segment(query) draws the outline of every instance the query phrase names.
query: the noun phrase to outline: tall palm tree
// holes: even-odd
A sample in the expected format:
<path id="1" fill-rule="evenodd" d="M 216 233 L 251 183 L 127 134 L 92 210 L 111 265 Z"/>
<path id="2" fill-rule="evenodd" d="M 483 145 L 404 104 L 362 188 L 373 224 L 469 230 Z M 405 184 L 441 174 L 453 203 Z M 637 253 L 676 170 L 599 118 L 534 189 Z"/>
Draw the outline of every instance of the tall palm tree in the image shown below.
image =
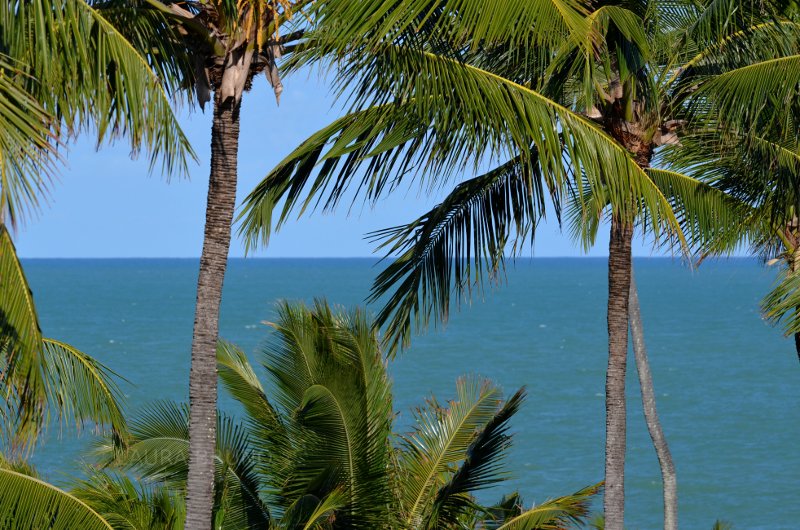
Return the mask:
<path id="1" fill-rule="evenodd" d="M 70 0 L 54 3 L 47 0 L 35 0 L 0 4 L 0 206 L 0 409 L 2 449 L 17 457 L 20 448 L 30 448 L 50 419 L 107 425 L 121 435 L 126 427 L 119 407 L 119 393 L 107 368 L 68 344 L 43 337 L 30 289 L 9 233 L 37 208 L 61 162 L 61 154 L 76 135 L 92 132 L 99 144 L 124 137 L 129 140 L 133 156 L 146 149 L 151 154 L 151 165 L 161 160 L 166 171 L 184 170 L 193 153 L 171 110 L 169 92 L 178 87 L 159 77 L 167 72 L 141 56 L 110 22 L 83 0 Z M 170 50 L 167 46 L 153 48 L 162 55 Z"/>
<path id="2" fill-rule="evenodd" d="M 606 528 L 622 529 L 624 508 L 625 391 L 632 236 L 637 227 L 686 250 L 701 247 L 714 235 L 740 230 L 736 202 L 654 155 L 665 150 L 680 156 L 681 140 L 715 124 L 689 120 L 689 109 L 729 100 L 731 83 L 747 76 L 747 68 L 789 54 L 795 32 L 781 23 L 770 2 L 741 2 L 729 0 L 584 2 L 576 0 L 499 1 L 489 6 L 468 0 L 433 2 L 404 0 L 387 5 L 329 0 L 312 12 L 321 30 L 307 35 L 308 44 L 294 60 L 297 65 L 332 54 L 341 86 L 351 88 L 352 112 L 310 137 L 267 176 L 246 200 L 242 230 L 251 246 L 268 241 L 273 214 L 283 200 L 277 227 L 294 212 L 318 205 L 334 208 L 348 190 L 373 201 L 415 176 L 439 186 L 465 171 L 477 170 L 487 161 L 496 163 L 490 172 L 459 182 L 443 202 L 413 222 L 374 234 L 384 250 L 397 258 L 376 278 L 372 301 L 391 293 L 378 318 L 394 344 L 407 342 L 412 325 L 447 318 L 451 296 L 463 294 L 475 282 L 498 273 L 506 250 L 516 251 L 532 236 L 550 198 L 558 216 L 565 197 L 580 204 L 582 235 L 591 242 L 605 213 L 610 223 L 608 320 L 609 356 L 606 383 L 606 486 L 604 502 Z M 742 113 L 750 107 L 718 106 Z"/>
<path id="3" fill-rule="evenodd" d="M 503 528 L 551 528 L 585 520 L 588 498 L 598 490 L 597 486 L 523 510 L 520 498 L 513 494 L 495 507 L 480 507 L 472 492 L 500 483 L 505 477 L 501 465 L 512 440 L 507 425 L 525 397 L 522 389 L 504 401 L 499 390 L 489 382 L 475 378 L 460 379 L 456 386 L 456 398 L 444 405 L 432 399 L 415 411 L 415 426 L 409 435 L 393 434 L 392 390 L 376 334 L 363 312 L 335 312 L 319 301 L 313 308 L 281 304 L 273 336 L 265 349 L 263 363 L 270 379 L 263 385 L 244 353 L 231 344 L 221 343 L 218 352 L 220 379 L 242 408 L 245 421 L 237 423 L 230 416 L 220 415 L 218 431 L 214 528 Z M 189 440 L 187 407 L 171 403 L 159 403 L 131 421 L 132 435 L 124 449 L 108 443 L 106 463 L 121 466 L 121 471 L 183 491 L 188 477 Z M 267 398 L 264 388 L 274 388 L 274 398 Z"/>
<path id="4" fill-rule="evenodd" d="M 132 5 L 117 0 L 102 3 L 102 7 L 119 13 L 119 27 L 146 49 L 151 42 L 170 42 L 178 51 L 177 56 L 157 57 L 157 61 L 169 61 L 175 57 L 172 68 L 179 71 L 185 88 L 193 88 L 201 108 L 213 98 L 210 171 L 203 244 L 200 260 L 191 353 L 190 398 L 192 450 L 188 487 L 186 529 L 209 528 L 213 498 L 213 465 L 216 419 L 217 382 L 215 356 L 222 289 L 227 263 L 236 193 L 240 114 L 243 93 L 249 90 L 256 75 L 264 71 L 278 98 L 282 90 L 275 60 L 281 53 L 283 44 L 297 38 L 297 33 L 280 37 L 279 28 L 307 1 L 279 0 L 247 0 L 235 2 L 228 0 L 142 0 Z M 166 24 L 162 27 L 139 23 L 141 13 L 157 13 L 165 18 Z"/>

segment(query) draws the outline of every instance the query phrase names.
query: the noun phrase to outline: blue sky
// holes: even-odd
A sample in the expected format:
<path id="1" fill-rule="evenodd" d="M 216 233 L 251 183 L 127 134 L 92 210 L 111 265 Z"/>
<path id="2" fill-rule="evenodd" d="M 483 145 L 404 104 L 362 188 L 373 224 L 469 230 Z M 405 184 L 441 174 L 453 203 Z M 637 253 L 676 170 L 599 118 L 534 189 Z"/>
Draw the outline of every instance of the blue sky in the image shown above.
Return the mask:
<path id="1" fill-rule="evenodd" d="M 201 249 L 208 173 L 211 113 L 183 108 L 179 112 L 181 123 L 199 157 L 198 163 L 192 165 L 189 179 L 167 179 L 159 174 L 149 174 L 146 156 L 132 161 L 124 141 L 98 150 L 90 139 L 80 140 L 70 147 L 66 157 L 66 166 L 53 186 L 48 201 L 39 214 L 20 229 L 14 238 L 21 257 L 198 257 Z M 284 80 L 285 89 L 278 107 L 265 80 L 259 76 L 252 91 L 245 95 L 242 112 L 238 196 L 239 203 L 268 171 L 305 138 L 341 114 L 326 86 L 314 73 L 302 72 Z M 371 208 L 358 206 L 348 213 L 346 206 L 333 214 L 317 213 L 287 224 L 273 239 L 269 247 L 251 255 L 269 257 L 359 257 L 372 255 L 373 246 L 363 238 L 367 232 L 407 222 L 433 206 L 441 196 L 429 196 L 413 190 L 402 190 Z M 586 255 L 552 222 L 538 230 L 533 255 L 544 257 Z M 607 256 L 607 238 L 604 234 L 589 256 Z M 636 256 L 652 256 L 649 246 L 638 240 L 633 243 Z M 234 237 L 230 256 L 244 256 L 243 244 Z"/>

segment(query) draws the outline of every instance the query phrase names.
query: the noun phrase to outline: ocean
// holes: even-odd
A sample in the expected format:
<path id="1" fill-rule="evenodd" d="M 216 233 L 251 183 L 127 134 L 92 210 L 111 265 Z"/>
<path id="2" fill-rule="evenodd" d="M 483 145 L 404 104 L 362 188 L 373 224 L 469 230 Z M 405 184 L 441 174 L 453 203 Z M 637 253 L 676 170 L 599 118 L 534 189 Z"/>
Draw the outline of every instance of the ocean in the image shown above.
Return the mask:
<path id="1" fill-rule="evenodd" d="M 634 260 L 659 412 L 677 469 L 682 528 L 710 529 L 716 518 L 730 521 L 736 529 L 800 529 L 800 366 L 792 342 L 762 320 L 758 305 L 776 275 L 755 260 L 735 259 L 708 262 L 693 271 L 677 260 L 656 258 Z M 432 393 L 444 401 L 453 395 L 455 379 L 466 373 L 491 377 L 509 395 L 525 384 L 529 396 L 513 422 L 514 442 L 507 465 L 510 480 L 480 496 L 488 501 L 518 489 L 527 504 L 566 494 L 603 479 L 604 382 L 607 348 L 605 309 L 607 294 L 606 259 L 532 259 L 510 262 L 504 282 L 474 294 L 473 300 L 452 314 L 448 323 L 413 339 L 412 347 L 391 364 L 399 429 L 409 426 L 411 409 Z M 186 400 L 197 260 L 185 259 L 23 259 L 45 336 L 68 342 L 99 359 L 130 382 L 121 384 L 130 410 L 159 399 Z M 311 301 L 319 297 L 346 308 L 362 304 L 381 265 L 370 259 L 232 259 L 226 278 L 220 322 L 221 336 L 241 346 L 255 360 L 270 331 L 262 322 L 273 319 L 276 299 Z M 629 361 L 626 526 L 630 529 L 655 529 L 661 525 L 662 510 L 659 469 L 643 418 L 632 354 Z M 80 436 L 53 427 L 33 459 L 46 478 L 60 484 L 78 470 L 78 461 L 93 439 L 90 431 Z M 232 407 L 231 399 L 222 395 L 221 407 Z"/>

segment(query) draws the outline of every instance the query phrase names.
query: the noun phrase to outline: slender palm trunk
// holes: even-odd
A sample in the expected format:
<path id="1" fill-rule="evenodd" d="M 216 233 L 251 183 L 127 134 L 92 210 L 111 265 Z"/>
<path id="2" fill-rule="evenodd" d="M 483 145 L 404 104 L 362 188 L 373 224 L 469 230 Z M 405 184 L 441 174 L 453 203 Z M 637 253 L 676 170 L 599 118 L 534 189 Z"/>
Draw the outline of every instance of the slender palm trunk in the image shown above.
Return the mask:
<path id="1" fill-rule="evenodd" d="M 789 261 L 789 267 L 792 274 L 796 274 L 800 266 L 800 260 L 798 256 L 798 250 L 800 249 L 800 245 L 795 244 L 795 248 L 791 255 L 791 259 Z M 798 357 L 798 360 L 800 360 L 800 332 L 794 333 L 794 338 L 796 353 Z M 800 313 L 800 306 L 796 307 L 796 312 Z M 798 223 L 795 221 L 792 222 L 795 227 Z M 796 233 L 797 229 L 795 228 L 792 232 Z M 797 239 L 795 236 L 795 242 Z"/>
<path id="2" fill-rule="evenodd" d="M 232 97 L 223 103 L 219 90 L 215 94 L 211 146 L 211 165 L 203 247 L 200 263 L 192 346 L 190 381 L 190 446 L 187 488 L 187 515 L 185 525 L 186 530 L 210 530 L 212 518 L 217 396 L 216 346 L 218 336 L 219 310 L 230 242 L 232 220 L 235 207 L 239 126 L 239 105 Z"/>
<path id="3" fill-rule="evenodd" d="M 631 337 L 641 390 L 643 407 L 646 423 L 659 461 L 663 485 L 664 519 L 664 530 L 678 530 L 677 482 L 676 473 L 669 448 L 660 423 L 657 412 L 654 389 L 644 338 L 644 333 L 638 296 L 633 271 L 631 268 L 629 308 L 629 313 Z"/>
<path id="4" fill-rule="evenodd" d="M 624 520 L 624 472 L 626 445 L 626 412 L 625 383 L 628 345 L 628 310 L 631 273 L 631 246 L 633 227 L 629 221 L 623 221 L 616 214 L 612 219 L 609 252 L 609 275 L 608 320 L 609 352 L 606 379 L 606 440 L 604 513 L 606 530 L 623 530 Z"/>

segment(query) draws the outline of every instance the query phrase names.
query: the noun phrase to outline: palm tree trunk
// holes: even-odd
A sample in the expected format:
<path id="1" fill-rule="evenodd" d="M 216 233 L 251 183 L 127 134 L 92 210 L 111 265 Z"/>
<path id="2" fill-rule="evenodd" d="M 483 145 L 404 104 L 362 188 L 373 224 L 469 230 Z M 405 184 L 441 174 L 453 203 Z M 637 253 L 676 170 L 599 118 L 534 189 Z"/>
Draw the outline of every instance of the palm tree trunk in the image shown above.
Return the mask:
<path id="1" fill-rule="evenodd" d="M 624 530 L 624 472 L 626 445 L 626 409 L 625 384 L 628 342 L 628 309 L 631 273 L 631 246 L 633 227 L 629 221 L 622 221 L 616 213 L 612 219 L 609 252 L 609 275 L 608 320 L 609 352 L 606 379 L 606 437 L 604 514 L 606 530 Z"/>
<path id="2" fill-rule="evenodd" d="M 798 251 L 800 250 L 800 246 L 795 242 L 794 249 L 791 253 L 791 257 L 789 261 L 789 267 L 792 274 L 796 274 L 800 266 L 800 260 L 798 256 Z M 795 349 L 799 361 L 800 359 L 800 331 L 794 334 Z M 800 306 L 795 307 L 796 312 L 800 313 Z M 797 242 L 798 237 L 794 236 L 794 241 Z M 798 224 L 795 220 L 792 225 L 796 225 Z M 796 233 L 798 229 L 795 229 L 791 232 Z"/>
<path id="3" fill-rule="evenodd" d="M 659 462 L 662 477 L 664 510 L 664 530 L 677 530 L 678 526 L 677 485 L 676 473 L 669 448 L 658 417 L 653 384 L 645 342 L 637 289 L 632 268 L 631 269 L 629 308 L 630 329 L 638 375 L 641 389 L 643 408 L 646 422 Z"/>
<path id="4" fill-rule="evenodd" d="M 212 519 L 217 397 L 216 347 L 218 336 L 219 310 L 230 242 L 232 220 L 235 207 L 240 104 L 231 97 L 223 103 L 219 90 L 215 94 L 211 144 L 211 165 L 203 247 L 200 262 L 192 346 L 190 381 L 190 419 L 189 430 L 190 446 L 187 488 L 187 515 L 185 525 L 186 530 L 209 530 Z"/>

